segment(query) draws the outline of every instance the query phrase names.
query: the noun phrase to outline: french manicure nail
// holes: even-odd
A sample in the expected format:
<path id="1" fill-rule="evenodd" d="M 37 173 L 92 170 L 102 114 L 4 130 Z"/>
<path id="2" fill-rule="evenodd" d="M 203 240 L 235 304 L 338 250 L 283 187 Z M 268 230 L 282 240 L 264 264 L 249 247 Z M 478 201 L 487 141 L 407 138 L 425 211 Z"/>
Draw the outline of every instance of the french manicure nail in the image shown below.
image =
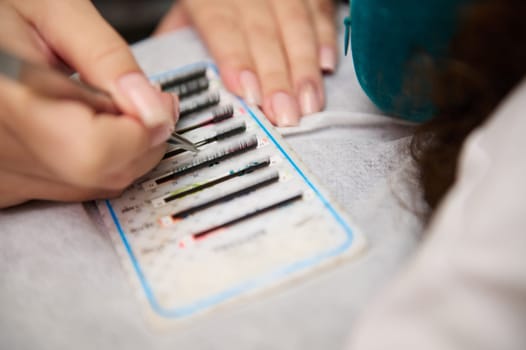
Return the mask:
<path id="1" fill-rule="evenodd" d="M 175 93 L 170 93 L 171 96 L 173 100 L 174 110 L 173 119 L 174 124 L 175 122 L 176 124 L 179 119 L 180 109 L 180 101 L 179 96 Z"/>
<path id="2" fill-rule="evenodd" d="M 151 82 L 151 85 L 156 91 L 161 92 L 162 92 L 162 88 L 161 84 L 157 82 L 153 82 L 152 84 Z"/>
<path id="3" fill-rule="evenodd" d="M 319 112 L 321 108 L 321 104 L 319 100 L 317 90 L 312 82 L 308 82 L 302 86 L 299 95 L 299 99 L 301 110 L 303 115 L 307 115 Z"/>
<path id="4" fill-rule="evenodd" d="M 326 46 L 323 46 L 320 50 L 320 67 L 322 71 L 328 73 L 332 73 L 335 71 L 336 65 L 336 53 L 334 49 L 330 47 Z"/>
<path id="5" fill-rule="evenodd" d="M 250 71 L 246 70 L 241 72 L 239 77 L 240 83 L 243 93 L 245 99 L 249 104 L 256 105 L 261 105 L 262 99 L 258 80 L 255 74 Z"/>
<path id="6" fill-rule="evenodd" d="M 298 124 L 300 116 L 300 111 L 295 99 L 291 96 L 286 93 L 282 92 L 278 92 L 273 95 L 271 101 L 272 109 L 277 120 L 278 126 L 294 126 Z"/>
<path id="7" fill-rule="evenodd" d="M 164 104 L 159 92 L 152 86 L 145 76 L 140 73 L 129 73 L 118 79 L 118 85 L 121 91 L 133 104 L 137 110 L 141 119 L 146 126 L 152 128 L 164 124 L 171 123 L 172 117 L 170 112 Z"/>
<path id="8" fill-rule="evenodd" d="M 152 148 L 160 145 L 161 144 L 166 142 L 174 131 L 175 131 L 175 127 L 172 125 L 166 125 L 159 127 L 153 132 L 151 146 Z"/>

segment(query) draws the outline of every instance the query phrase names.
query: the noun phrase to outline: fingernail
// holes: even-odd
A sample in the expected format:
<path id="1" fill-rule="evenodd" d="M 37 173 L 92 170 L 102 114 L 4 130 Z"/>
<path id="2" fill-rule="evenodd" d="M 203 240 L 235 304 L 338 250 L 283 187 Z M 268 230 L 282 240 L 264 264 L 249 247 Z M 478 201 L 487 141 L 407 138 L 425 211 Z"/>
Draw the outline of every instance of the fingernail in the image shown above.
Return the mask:
<path id="1" fill-rule="evenodd" d="M 245 70 L 240 73 L 240 83 L 244 98 L 249 104 L 256 105 L 261 105 L 262 99 L 258 80 L 255 74 L 251 71 Z"/>
<path id="2" fill-rule="evenodd" d="M 300 112 L 295 99 L 286 93 L 282 92 L 278 92 L 273 95 L 271 102 L 273 111 L 276 118 L 279 126 L 294 126 L 298 124 L 300 116 Z"/>
<path id="3" fill-rule="evenodd" d="M 162 92 L 162 88 L 161 84 L 157 82 L 154 82 L 150 84 L 152 85 L 152 86 L 156 91 L 161 92 Z"/>
<path id="4" fill-rule="evenodd" d="M 179 96 L 175 93 L 170 93 L 171 96 L 173 100 L 174 112 L 173 116 L 173 120 L 174 124 L 178 122 L 180 111 L 180 101 Z"/>
<path id="5" fill-rule="evenodd" d="M 320 49 L 320 67 L 323 72 L 328 73 L 332 73 L 335 71 L 336 65 L 336 53 L 334 49 L 330 47 L 326 46 L 325 46 Z"/>
<path id="6" fill-rule="evenodd" d="M 313 83 L 309 82 L 304 84 L 301 89 L 299 94 L 299 98 L 301 110 L 303 115 L 307 115 L 319 112 L 321 108 L 321 104 L 319 100 L 317 90 Z"/>
<path id="7" fill-rule="evenodd" d="M 151 146 L 152 148 L 164 143 L 168 140 L 171 135 L 175 130 L 175 127 L 172 125 L 167 125 L 159 127 L 153 132 Z"/>
<path id="8" fill-rule="evenodd" d="M 145 76 L 140 73 L 130 73 L 118 79 L 118 84 L 123 94 L 125 94 L 134 105 L 140 117 L 145 125 L 150 128 L 171 122 L 172 118 L 171 112 L 165 106 L 159 92 L 152 86 Z"/>

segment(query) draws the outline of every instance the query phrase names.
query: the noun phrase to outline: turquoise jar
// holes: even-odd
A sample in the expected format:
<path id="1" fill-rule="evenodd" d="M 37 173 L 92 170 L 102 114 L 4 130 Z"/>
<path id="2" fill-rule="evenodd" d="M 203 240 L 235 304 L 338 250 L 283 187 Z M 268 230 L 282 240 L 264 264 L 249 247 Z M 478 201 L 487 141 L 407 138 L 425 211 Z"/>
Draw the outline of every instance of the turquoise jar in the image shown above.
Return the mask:
<path id="1" fill-rule="evenodd" d="M 416 122 L 422 122 L 432 118 L 434 111 L 432 100 L 432 70 L 447 60 L 449 45 L 459 26 L 459 20 L 465 5 L 471 1 L 465 0 L 352 0 L 350 22 L 351 26 L 350 39 L 354 64 L 358 80 L 366 94 L 379 108 L 387 114 Z"/>

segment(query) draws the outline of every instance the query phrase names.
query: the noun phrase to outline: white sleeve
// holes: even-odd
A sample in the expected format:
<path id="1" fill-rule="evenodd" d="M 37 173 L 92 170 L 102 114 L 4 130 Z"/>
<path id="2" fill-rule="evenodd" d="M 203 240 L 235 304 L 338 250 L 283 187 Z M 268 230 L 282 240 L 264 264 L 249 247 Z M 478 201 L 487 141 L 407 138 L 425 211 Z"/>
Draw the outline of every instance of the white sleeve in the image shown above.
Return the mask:
<path id="1" fill-rule="evenodd" d="M 434 350 L 455 349 L 472 350 L 499 349 L 526 349 L 526 82 L 519 87 L 501 106 L 487 124 L 475 131 L 466 142 L 461 156 L 457 181 L 436 214 L 421 250 L 407 268 L 365 313 L 353 330 L 349 350 L 400 349 L 423 349 Z"/>

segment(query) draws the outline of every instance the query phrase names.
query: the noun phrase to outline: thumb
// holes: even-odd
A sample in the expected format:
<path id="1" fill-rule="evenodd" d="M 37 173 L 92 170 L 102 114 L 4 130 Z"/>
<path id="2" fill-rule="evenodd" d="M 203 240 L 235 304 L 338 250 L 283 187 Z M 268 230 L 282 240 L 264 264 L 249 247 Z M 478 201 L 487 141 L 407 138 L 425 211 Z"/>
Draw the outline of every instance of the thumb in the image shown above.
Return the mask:
<path id="1" fill-rule="evenodd" d="M 33 23 L 38 31 L 54 52 L 77 71 L 85 81 L 106 91 L 112 95 L 120 109 L 125 113 L 139 117 L 147 127 L 152 128 L 165 124 L 173 124 L 173 111 L 168 109 L 162 98 L 161 93 L 152 87 L 135 60 L 127 44 L 118 34 L 100 15 L 90 1 L 84 0 L 56 1 L 54 0 L 24 1 L 24 15 Z"/>

